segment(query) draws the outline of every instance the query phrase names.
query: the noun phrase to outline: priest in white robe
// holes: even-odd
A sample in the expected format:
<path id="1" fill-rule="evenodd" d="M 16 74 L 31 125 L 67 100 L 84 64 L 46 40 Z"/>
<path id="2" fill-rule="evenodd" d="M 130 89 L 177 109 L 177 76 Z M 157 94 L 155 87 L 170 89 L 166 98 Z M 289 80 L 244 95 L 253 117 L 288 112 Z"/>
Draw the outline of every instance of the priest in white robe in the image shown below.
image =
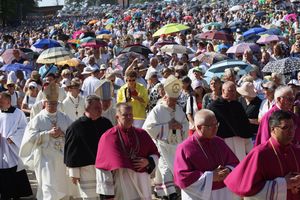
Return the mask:
<path id="1" fill-rule="evenodd" d="M 75 79 L 73 79 L 68 87 L 68 92 L 67 96 L 62 103 L 62 112 L 63 112 L 70 117 L 71 120 L 74 121 L 76 120 L 84 114 L 85 110 L 84 99 L 80 94 L 80 82 Z"/>
<path id="2" fill-rule="evenodd" d="M 40 200 L 58 200 L 70 197 L 70 188 L 71 182 L 67 175 L 67 170 L 63 160 L 65 137 L 65 132 L 67 128 L 72 122 L 68 116 L 61 112 L 57 111 L 58 97 L 58 88 L 56 84 L 50 84 L 44 91 L 44 104 L 45 108 L 36 116 L 30 121 L 26 128 L 20 149 L 20 156 L 23 162 L 30 170 L 34 170 L 38 182 L 37 199 Z"/>
<path id="3" fill-rule="evenodd" d="M 169 199 L 176 199 L 177 197 L 175 186 L 173 180 L 173 173 L 175 153 L 177 145 L 187 138 L 188 122 L 186 116 L 181 107 L 177 105 L 177 99 L 180 93 L 182 85 L 181 81 L 171 75 L 165 80 L 164 87 L 166 94 L 161 104 L 156 105 L 152 110 L 147 117 L 143 127 L 148 133 L 155 141 L 161 156 L 159 160 L 158 167 L 159 173 L 161 174 L 162 180 L 156 179 L 155 182 L 155 191 L 159 197 L 165 196 L 169 196 Z"/>
<path id="4" fill-rule="evenodd" d="M 151 172 L 155 169 L 159 155 L 157 148 L 149 135 L 142 129 L 133 127 L 133 116 L 132 107 L 125 103 L 119 103 L 116 107 L 117 112 L 116 117 L 119 124 L 105 132 L 102 136 L 99 143 L 96 161 L 97 185 L 97 192 L 100 196 L 101 199 L 132 200 L 152 200 L 152 193 L 150 177 Z"/>
<path id="5" fill-rule="evenodd" d="M 20 166 L 18 152 L 19 154 L 19 149 L 24 133 L 27 122 L 25 115 L 20 109 L 11 106 L 11 95 L 3 91 L 0 95 L 0 110 L 1 108 L 0 117 L 0 192 L 1 200 L 6 200 L 12 198 L 17 198 L 21 197 L 30 196 L 32 193 L 29 181 L 25 170 Z"/>

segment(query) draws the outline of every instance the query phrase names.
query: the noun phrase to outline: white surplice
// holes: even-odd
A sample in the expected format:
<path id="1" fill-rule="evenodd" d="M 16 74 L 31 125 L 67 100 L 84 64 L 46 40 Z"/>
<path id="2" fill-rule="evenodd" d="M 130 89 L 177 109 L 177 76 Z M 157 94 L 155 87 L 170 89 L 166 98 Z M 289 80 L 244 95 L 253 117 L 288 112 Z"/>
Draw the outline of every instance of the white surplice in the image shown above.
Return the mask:
<path id="1" fill-rule="evenodd" d="M 35 173 L 38 183 L 37 200 L 58 200 L 70 195 L 69 188 L 72 183 L 67 175 L 66 167 L 63 160 L 63 154 L 65 140 L 64 135 L 58 138 L 54 138 L 49 135 L 49 130 L 51 130 L 54 122 L 64 133 L 68 127 L 72 122 L 68 116 L 63 113 L 58 111 L 53 114 L 48 113 L 46 110 L 42 110 L 39 114 L 32 119 L 27 126 L 24 135 L 20 149 L 20 157 L 27 168 L 35 171 Z"/>
<path id="2" fill-rule="evenodd" d="M 86 78 L 83 82 L 81 89 L 83 92 L 83 96 L 85 96 L 85 97 L 92 94 L 95 94 L 96 89 L 101 85 L 101 81 L 97 78 L 93 76 L 90 76 Z"/>
<path id="3" fill-rule="evenodd" d="M 147 131 L 150 136 L 154 139 L 159 151 L 161 157 L 159 158 L 158 169 L 162 177 L 163 183 L 159 182 L 156 182 L 156 187 L 155 191 L 157 192 L 159 196 L 168 195 L 176 191 L 174 186 L 173 179 L 173 175 L 174 161 L 176 149 L 177 145 L 187 138 L 188 122 L 185 114 L 180 106 L 176 105 L 175 111 L 168 107 L 165 102 L 160 103 L 162 104 L 158 104 L 152 109 L 147 117 L 143 126 L 143 129 Z M 174 119 L 181 124 L 183 128 L 180 130 L 172 131 L 174 130 L 169 129 L 169 122 Z"/>
<path id="4" fill-rule="evenodd" d="M 0 112 L 0 157 L 1 155 L 0 164 L 0 169 L 5 169 L 14 167 L 19 164 L 18 163 L 19 159 L 18 153 L 19 155 L 19 149 L 24 133 L 27 124 L 27 120 L 25 116 L 25 114 L 19 109 L 17 107 L 13 113 L 6 113 Z M 9 144 L 7 140 L 8 138 L 12 140 L 14 144 Z"/>
<path id="5" fill-rule="evenodd" d="M 75 98 L 69 93 L 68 93 L 66 98 L 65 99 L 62 103 L 62 112 L 63 112 L 70 117 L 71 120 L 74 121 L 78 119 L 80 117 L 84 115 L 85 110 L 84 106 L 85 108 L 84 98 L 80 95 L 77 96 L 77 98 Z"/>
<path id="6" fill-rule="evenodd" d="M 96 169 L 97 181 L 97 193 L 104 195 L 115 195 L 114 199 L 121 200 L 152 200 L 152 193 L 150 175 L 146 172 L 140 173 L 134 171 L 130 169 L 121 168 L 113 171 L 108 171 L 100 169 Z M 151 155 L 156 165 L 158 160 L 158 155 Z"/>

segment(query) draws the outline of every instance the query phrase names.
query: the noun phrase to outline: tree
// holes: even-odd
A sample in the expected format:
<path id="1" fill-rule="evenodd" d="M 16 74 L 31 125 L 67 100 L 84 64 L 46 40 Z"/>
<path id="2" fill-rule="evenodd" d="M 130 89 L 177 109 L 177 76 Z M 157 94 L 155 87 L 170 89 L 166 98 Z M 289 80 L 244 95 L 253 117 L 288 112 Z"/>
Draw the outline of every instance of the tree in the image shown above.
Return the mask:
<path id="1" fill-rule="evenodd" d="M 0 17 L 2 22 L 2 26 L 10 25 L 11 22 L 21 21 L 21 19 L 23 19 L 29 11 L 30 11 L 36 6 L 36 2 L 33 0 L 1 0 L 0 7 Z"/>

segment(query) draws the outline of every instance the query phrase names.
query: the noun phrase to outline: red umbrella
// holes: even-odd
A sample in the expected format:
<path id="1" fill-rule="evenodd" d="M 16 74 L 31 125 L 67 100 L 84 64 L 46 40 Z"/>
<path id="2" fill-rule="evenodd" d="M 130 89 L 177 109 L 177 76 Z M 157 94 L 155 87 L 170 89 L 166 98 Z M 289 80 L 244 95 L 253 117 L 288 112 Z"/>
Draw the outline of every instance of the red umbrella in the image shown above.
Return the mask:
<path id="1" fill-rule="evenodd" d="M 200 39 L 215 40 L 216 40 L 233 41 L 234 41 L 234 40 L 233 36 L 224 32 L 220 31 L 212 30 L 214 31 L 210 31 L 203 33 L 202 32 L 199 36 Z"/>
<path id="2" fill-rule="evenodd" d="M 183 19 L 186 20 L 192 20 L 194 18 L 191 16 L 184 16 Z"/>
<path id="3" fill-rule="evenodd" d="M 133 18 L 129 15 L 125 17 L 122 19 L 125 21 L 129 21 Z"/>
<path id="4" fill-rule="evenodd" d="M 75 31 L 72 36 L 73 39 L 78 39 L 81 34 L 85 32 L 81 30 L 77 30 L 79 31 Z"/>
<path id="5" fill-rule="evenodd" d="M 98 39 L 90 41 L 80 44 L 82 45 L 79 46 L 84 47 L 88 47 L 95 48 L 104 47 L 108 45 L 107 43 L 101 40 L 96 40 Z"/>

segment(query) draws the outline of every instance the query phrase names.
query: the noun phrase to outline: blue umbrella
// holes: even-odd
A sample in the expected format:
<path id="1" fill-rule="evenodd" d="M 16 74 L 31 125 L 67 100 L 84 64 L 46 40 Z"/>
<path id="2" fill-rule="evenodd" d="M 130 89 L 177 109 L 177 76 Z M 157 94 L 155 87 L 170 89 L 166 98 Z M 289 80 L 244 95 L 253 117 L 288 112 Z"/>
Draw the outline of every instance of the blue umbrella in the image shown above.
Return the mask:
<path id="1" fill-rule="evenodd" d="M 0 69 L 0 71 L 7 71 L 5 72 L 14 71 L 21 70 L 26 72 L 28 74 L 32 72 L 33 70 L 32 66 L 30 65 L 26 65 L 18 63 L 13 63 L 15 64 L 9 64 L 3 65 Z"/>
<path id="2" fill-rule="evenodd" d="M 111 34 L 111 32 L 109 30 L 103 29 L 99 31 L 96 31 L 97 36 L 98 35 L 105 34 Z"/>
<path id="3" fill-rule="evenodd" d="M 267 29 L 260 27 L 254 27 L 256 28 L 252 28 L 247 31 L 243 33 L 243 37 L 247 37 L 251 35 L 255 35 L 259 33 L 267 31 Z"/>
<path id="4" fill-rule="evenodd" d="M 39 40 L 35 43 L 32 45 L 36 48 L 41 48 L 41 49 L 45 48 L 60 47 L 62 46 L 55 40 L 49 39 L 41 39 Z"/>
<path id="5" fill-rule="evenodd" d="M 209 82 L 212 77 L 217 76 L 221 78 L 223 76 L 224 72 L 225 69 L 229 68 L 233 68 L 237 67 L 239 68 L 238 75 L 242 76 L 243 75 L 249 72 L 252 68 L 252 66 L 247 63 L 244 62 L 239 60 L 223 60 L 225 61 L 221 61 L 212 65 L 211 66 L 206 72 L 204 76 L 205 76 L 205 80 Z"/>
<path id="6" fill-rule="evenodd" d="M 258 35 L 262 35 L 266 34 L 273 35 L 282 35 L 282 33 L 280 29 L 275 28 L 271 28 L 267 30 L 267 31 L 259 33 Z"/>
<path id="7" fill-rule="evenodd" d="M 255 16 L 259 18 L 267 14 L 266 13 L 265 11 L 257 11 L 255 14 Z"/>

